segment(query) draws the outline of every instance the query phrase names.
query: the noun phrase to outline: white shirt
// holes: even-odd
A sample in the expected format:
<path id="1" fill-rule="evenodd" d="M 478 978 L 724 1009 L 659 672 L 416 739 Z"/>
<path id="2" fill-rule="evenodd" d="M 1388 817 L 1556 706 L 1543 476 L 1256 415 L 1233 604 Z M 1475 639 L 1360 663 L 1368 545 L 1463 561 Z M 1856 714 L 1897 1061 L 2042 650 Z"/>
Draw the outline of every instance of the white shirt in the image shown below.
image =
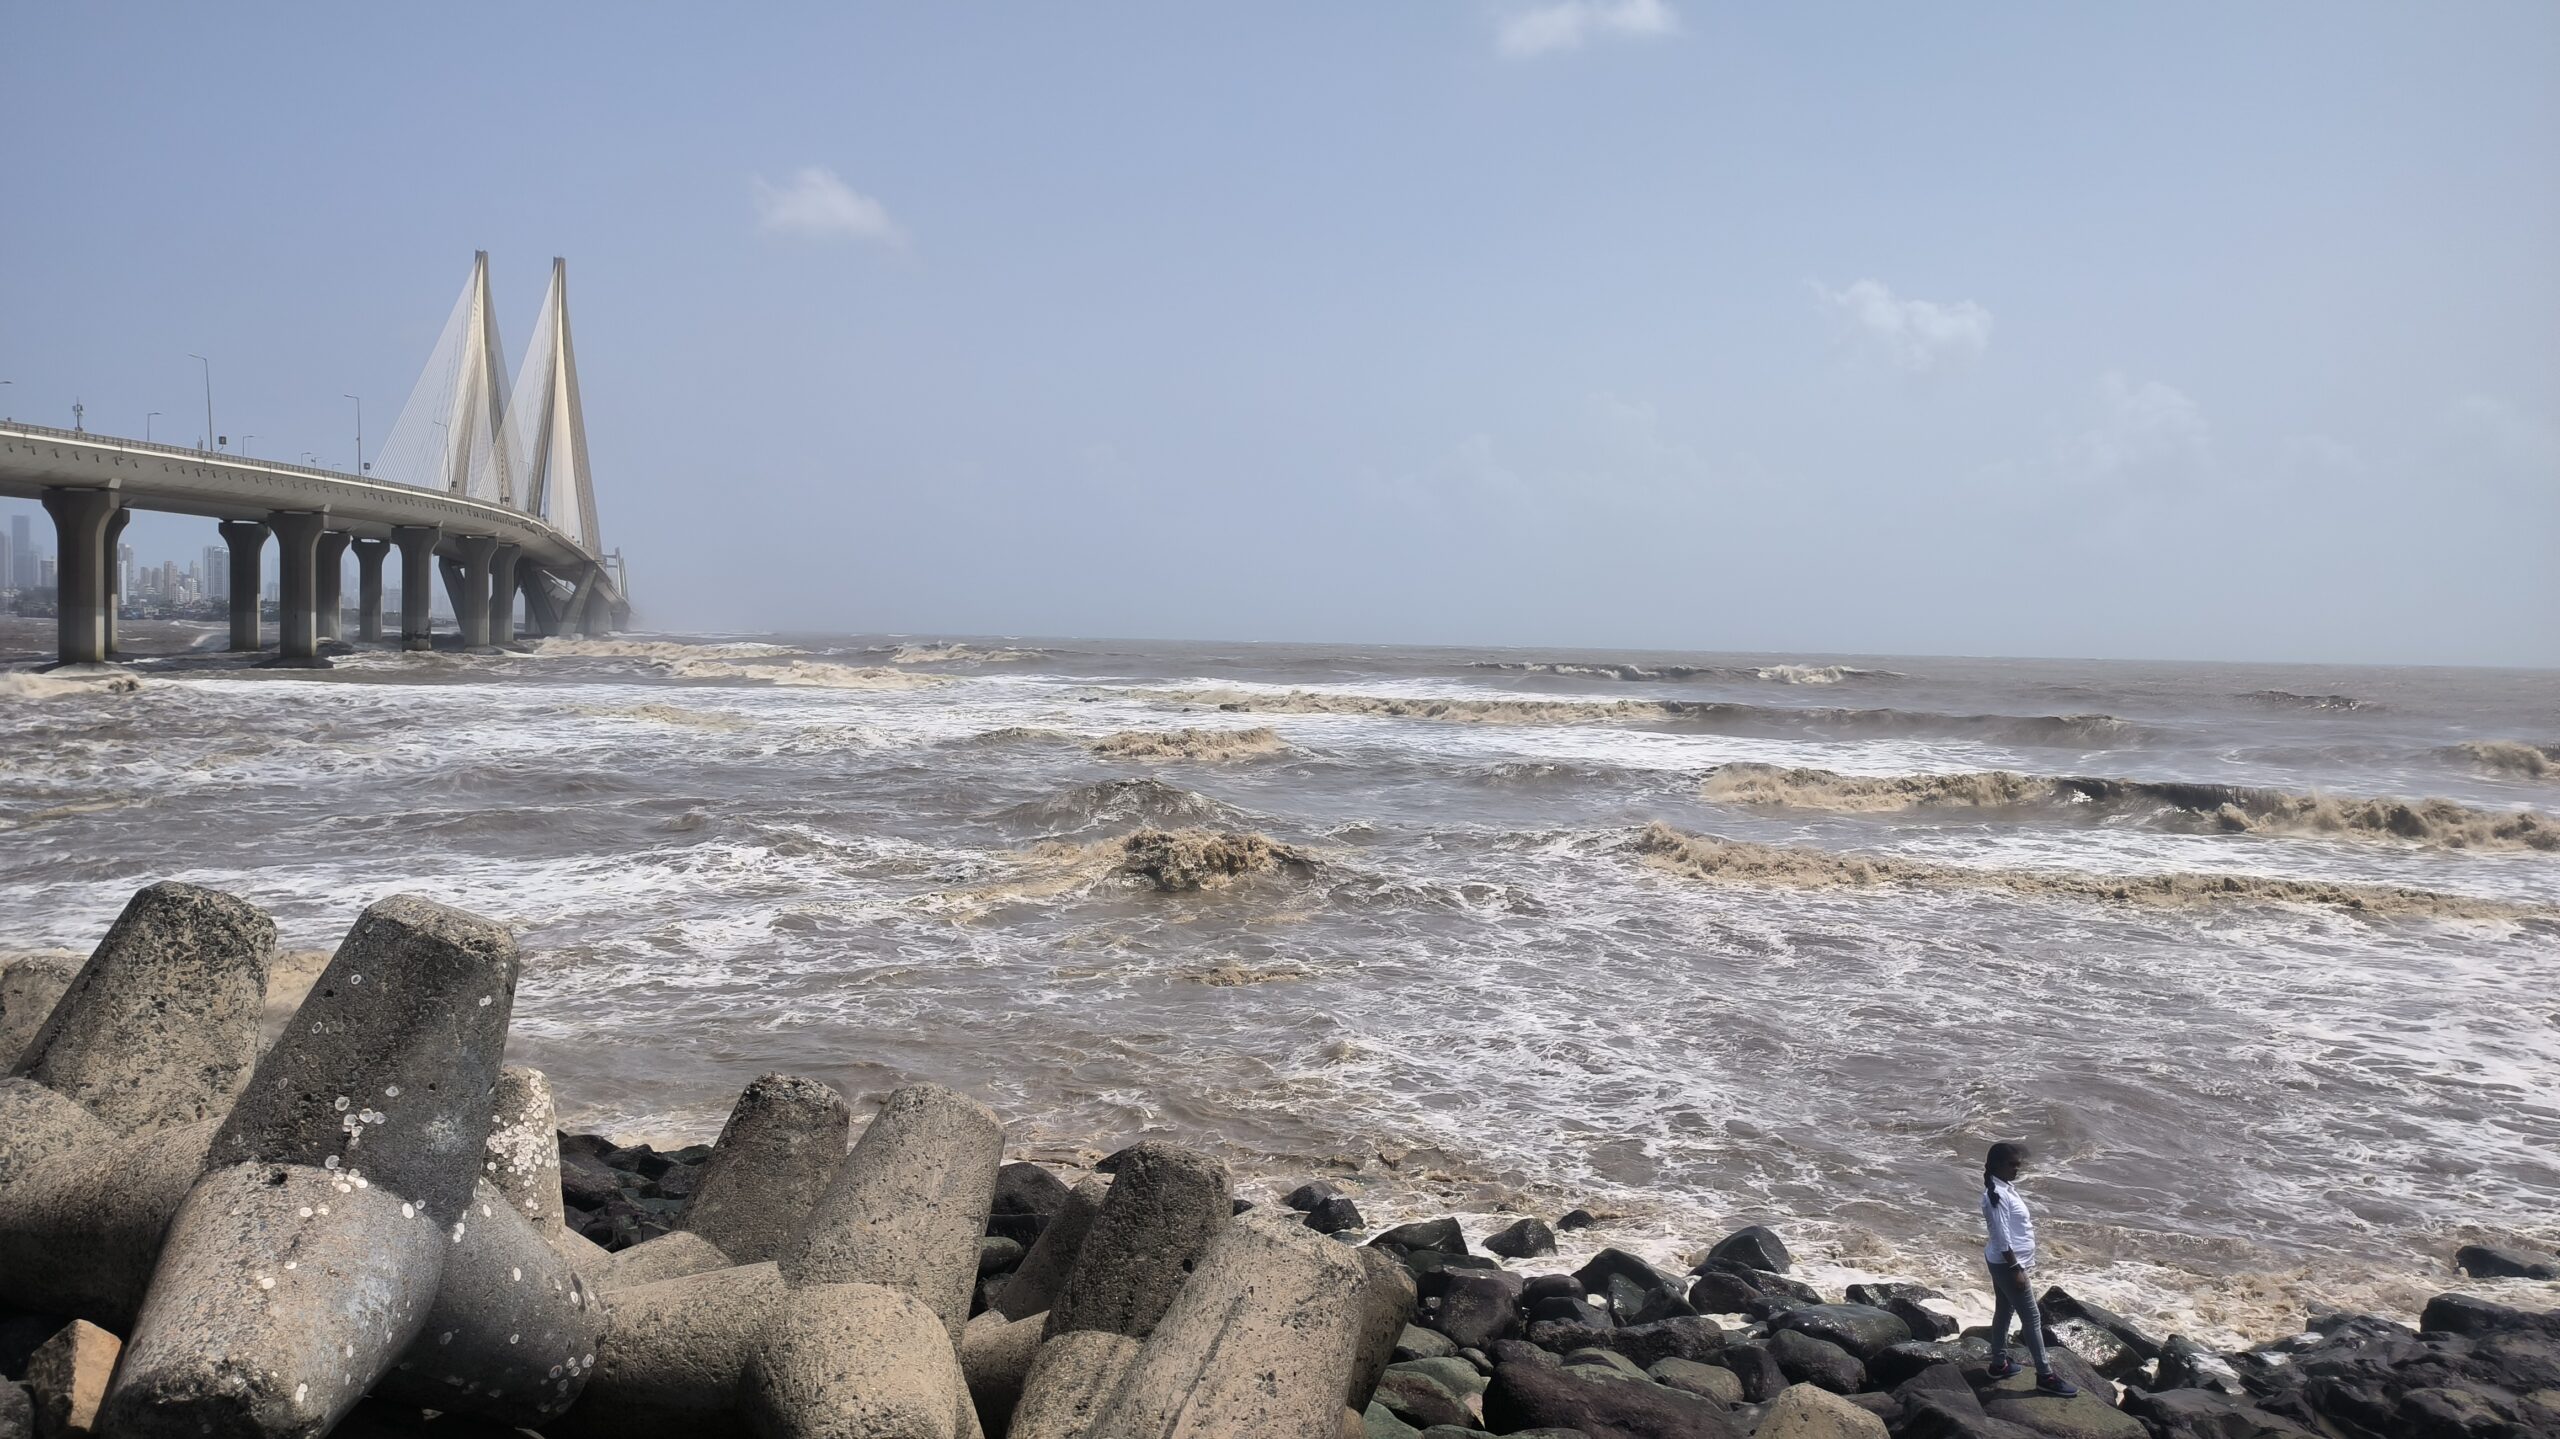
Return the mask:
<path id="1" fill-rule="evenodd" d="M 1988 1236 L 1985 1252 L 1986 1260 L 1993 1264 L 2002 1264 L 2004 1253 L 2014 1253 L 2017 1263 L 2023 1267 L 2032 1267 L 2035 1255 L 2035 1238 L 2031 1215 L 2023 1199 L 2008 1181 L 1995 1179 L 1987 1186 L 1981 1202 L 1981 1209 L 1986 1221 Z"/>

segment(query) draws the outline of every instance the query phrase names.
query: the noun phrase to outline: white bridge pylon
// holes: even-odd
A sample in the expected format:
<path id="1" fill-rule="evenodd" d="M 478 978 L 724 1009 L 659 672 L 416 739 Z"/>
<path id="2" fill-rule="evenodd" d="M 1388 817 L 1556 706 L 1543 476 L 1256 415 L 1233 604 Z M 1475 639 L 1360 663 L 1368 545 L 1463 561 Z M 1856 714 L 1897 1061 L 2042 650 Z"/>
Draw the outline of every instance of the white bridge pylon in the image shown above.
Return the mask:
<path id="1" fill-rule="evenodd" d="M 521 373 L 511 385 L 491 299 L 487 252 L 482 251 L 418 380 L 377 455 L 373 477 L 512 508 L 539 517 L 592 556 L 602 553 L 566 299 L 565 260 L 556 258 Z"/>

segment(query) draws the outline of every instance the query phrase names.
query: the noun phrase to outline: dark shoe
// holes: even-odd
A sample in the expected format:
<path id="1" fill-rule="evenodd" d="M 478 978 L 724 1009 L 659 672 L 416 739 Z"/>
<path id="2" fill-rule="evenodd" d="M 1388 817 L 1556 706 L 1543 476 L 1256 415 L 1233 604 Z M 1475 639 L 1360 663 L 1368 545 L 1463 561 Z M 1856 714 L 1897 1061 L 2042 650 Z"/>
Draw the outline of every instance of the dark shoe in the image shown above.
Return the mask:
<path id="1" fill-rule="evenodd" d="M 2023 1372 L 2023 1367 L 2014 1360 L 2004 1356 L 1993 1359 L 1988 1369 L 1987 1377 L 1994 1382 L 2004 1381 L 2014 1377 Z"/>
<path id="2" fill-rule="evenodd" d="M 2073 1385 L 2055 1373 L 2048 1372 L 2039 1374 L 2037 1384 L 2037 1392 L 2051 1396 L 2068 1398 L 2077 1396 L 2080 1391 Z"/>

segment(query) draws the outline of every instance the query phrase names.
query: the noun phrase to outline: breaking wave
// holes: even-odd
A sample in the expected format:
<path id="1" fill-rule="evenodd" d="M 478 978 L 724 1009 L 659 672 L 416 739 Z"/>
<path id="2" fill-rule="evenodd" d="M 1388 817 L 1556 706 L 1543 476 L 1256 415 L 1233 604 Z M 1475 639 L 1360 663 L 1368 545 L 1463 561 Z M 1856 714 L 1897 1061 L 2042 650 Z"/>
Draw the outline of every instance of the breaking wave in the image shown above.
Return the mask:
<path id="1" fill-rule="evenodd" d="M 1205 796 L 1148 777 L 1078 784 L 1041 799 L 1010 807 L 996 815 L 997 822 L 1018 832 L 1054 836 L 1132 825 L 1150 828 L 1236 822 L 1241 812 Z"/>
<path id="2" fill-rule="evenodd" d="M 43 700 L 107 694 L 129 694 L 143 689 L 143 680 L 130 674 L 110 672 L 91 676 L 75 676 L 14 671 L 0 673 L 0 700 Z"/>
<path id="3" fill-rule="evenodd" d="M 1496 699 L 1356 695 L 1300 690 L 1276 694 L 1213 690 L 1129 691 L 1135 697 L 1210 705 L 1227 712 L 1369 716 L 1487 724 L 1662 723 L 1731 734 L 1792 734 L 1808 730 L 1831 735 L 1960 737 L 2039 745 L 2102 746 L 2144 738 L 2145 729 L 2112 715 L 1956 715 L 1886 708 L 1790 707 L 1707 701 L 1654 700 Z"/>
<path id="4" fill-rule="evenodd" d="M 749 642 L 706 644 L 628 639 L 588 639 L 554 637 L 539 639 L 524 647 L 524 654 L 540 658 L 613 658 L 668 662 L 691 660 L 743 660 L 765 658 L 793 652 L 785 645 Z"/>
<path id="5" fill-rule="evenodd" d="M 2391 886 L 2183 872 L 2142 875 L 2112 875 L 1951 865 L 1889 856 L 1849 854 L 1688 834 L 1656 821 L 1625 843 L 1625 850 L 1646 864 L 1687 878 L 1808 890 L 1894 887 L 2007 893 L 2014 896 L 2172 908 L 2231 903 L 2285 903 L 2333 907 L 2368 916 L 2488 920 L 2557 919 L 2560 908 Z"/>
<path id="6" fill-rule="evenodd" d="M 2560 778 L 2560 745 L 2538 744 L 2513 741 L 2476 741 L 2454 745 L 2444 752 L 2485 773 L 2540 779 Z"/>
<path id="7" fill-rule="evenodd" d="M 1036 661 L 1048 654 L 1046 650 L 1004 647 L 986 648 L 954 643 L 950 644 L 903 644 L 893 648 L 888 657 L 892 664 L 918 664 L 1007 663 Z"/>
<path id="8" fill-rule="evenodd" d="M 1796 685 L 1828 685 L 1854 679 L 1903 679 L 1899 672 L 1840 665 L 1781 664 L 1757 667 L 1663 665 L 1599 662 L 1555 662 L 1479 661 L 1465 667 L 1474 670 L 1580 678 L 1599 678 L 1633 682 L 1709 679 L 1747 680 Z"/>
<path id="9" fill-rule="evenodd" d="M 2376 708 L 2371 702 L 2341 694 L 2303 694 L 2268 688 L 2242 697 L 2254 703 L 2272 708 L 2336 711 L 2356 711 Z"/>
<path id="10" fill-rule="evenodd" d="M 791 660 L 775 664 L 712 659 L 685 658 L 664 662 L 665 671 L 673 678 L 733 682 L 740 681 L 784 686 L 860 691 L 897 691 L 921 689 L 951 682 L 939 675 L 916 674 L 885 667 L 856 667 L 819 661 Z"/>
<path id="11" fill-rule="evenodd" d="M 1316 871 L 1316 860 L 1300 849 L 1254 832 L 1187 829 L 1173 831 L 1147 830 L 1128 835 L 1122 842 L 1120 858 L 1111 871 L 1114 875 L 1142 881 L 1160 893 L 1193 891 L 1253 875 L 1276 874 L 1305 879 Z"/>
<path id="12" fill-rule="evenodd" d="M 1271 757 L 1295 752 L 1268 726 L 1245 729 L 1216 729 L 1190 728 L 1167 731 L 1119 731 L 1092 743 L 1091 752 L 1108 758 L 1181 760 L 1193 762 Z"/>
<path id="13" fill-rule="evenodd" d="M 2006 771 L 1856 777 L 1821 769 L 1734 762 L 1712 772 L 1701 787 L 1704 799 L 1732 804 L 1867 814 L 1938 808 L 2014 809 L 2057 808 L 2193 831 L 2310 836 L 2407 842 L 2441 848 L 2560 850 L 2560 822 L 2531 810 L 2488 811 L 2444 799 L 2341 798 L 2231 785 L 2029 775 Z"/>

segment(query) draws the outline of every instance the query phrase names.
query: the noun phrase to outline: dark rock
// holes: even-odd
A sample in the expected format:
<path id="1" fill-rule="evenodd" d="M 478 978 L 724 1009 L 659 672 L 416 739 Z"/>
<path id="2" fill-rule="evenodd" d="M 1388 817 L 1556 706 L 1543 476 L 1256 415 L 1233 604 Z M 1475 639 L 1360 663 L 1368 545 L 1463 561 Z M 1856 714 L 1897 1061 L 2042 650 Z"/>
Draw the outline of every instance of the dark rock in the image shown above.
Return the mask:
<path id="1" fill-rule="evenodd" d="M 1709 1252 L 1709 1258 L 1737 1261 L 1757 1270 L 1782 1274 L 1791 1266 L 1791 1255 L 1776 1233 L 1764 1226 L 1752 1225 L 1734 1232 L 1717 1243 Z"/>
<path id="2" fill-rule="evenodd" d="M 2236 1397 L 2192 1388 L 2176 1388 L 2153 1392 L 2129 1390 L 2120 1402 L 2123 1410 L 2148 1426 L 2153 1439 L 2312 1439 L 2311 1431 Z"/>
<path id="3" fill-rule="evenodd" d="M 714 1146 L 696 1143 L 668 1152 L 666 1156 L 673 1164 L 697 1167 L 707 1163 L 714 1152 Z"/>
<path id="4" fill-rule="evenodd" d="M 561 1131 L 558 1140 L 560 1150 L 564 1158 L 573 1153 L 600 1161 L 618 1147 L 608 1137 L 589 1133 L 573 1133 Z"/>
<path id="5" fill-rule="evenodd" d="M 1741 1384 L 1745 1401 L 1756 1404 L 1768 1401 L 1784 1390 L 1790 1381 L 1768 1343 L 1761 1341 L 1728 1342 L 1719 1356 L 1719 1362 L 1734 1373 Z"/>
<path id="6" fill-rule="evenodd" d="M 1925 1341 L 1947 1338 L 1956 1334 L 1958 1326 L 1953 1317 L 1926 1307 L 1915 1298 L 1902 1295 L 1893 1295 L 1886 1300 L 1885 1309 L 1905 1324 L 1914 1339 Z"/>
<path id="7" fill-rule="evenodd" d="M 1525 1331 L 1527 1340 L 1537 1347 L 1559 1355 L 1590 1346 L 1596 1330 L 1605 1328 L 1605 1321 L 1597 1324 L 1569 1318 L 1532 1319 Z"/>
<path id="8" fill-rule="evenodd" d="M 614 1172 L 600 1161 L 586 1154 L 564 1149 L 561 1158 L 561 1174 L 564 1201 L 570 1206 L 591 1211 L 602 1207 L 619 1194 L 618 1180 Z"/>
<path id="9" fill-rule="evenodd" d="M 2162 1342 L 2125 1317 L 2105 1308 L 2073 1296 L 2058 1286 L 2048 1288 L 2040 1302 L 2047 1323 L 2068 1319 L 2077 1319 L 2106 1331 L 2135 1355 L 2139 1364 L 2157 1360 Z"/>
<path id="10" fill-rule="evenodd" d="M 1522 1296 L 1524 1304 L 1553 1296 L 1563 1296 L 1581 1299 L 1587 1292 L 1579 1279 L 1569 1274 L 1551 1274 L 1532 1277 L 1524 1285 Z"/>
<path id="11" fill-rule="evenodd" d="M 1256 1206 L 1254 1201 L 1242 1198 L 1233 1198 L 1230 1202 L 1231 1215 L 1240 1216 L 1253 1210 Z"/>
<path id="12" fill-rule="evenodd" d="M 1548 1225 L 1539 1219 L 1531 1217 L 1520 1219 L 1485 1239 L 1484 1246 L 1489 1253 L 1508 1259 L 1521 1259 L 1554 1253 L 1556 1249 L 1555 1237 Z"/>
<path id="13" fill-rule="evenodd" d="M 1979 1407 L 1963 1369 L 1958 1363 L 1936 1363 L 1897 1383 L 1886 1387 L 1899 1399 L 1907 1400 L 1911 1395 L 1927 1392 L 1962 1396 L 1963 1403 L 1970 1404 L 1978 1413 Z M 1879 1377 L 1872 1365 L 1868 1376 L 1872 1383 Z"/>
<path id="14" fill-rule="evenodd" d="M 1587 1298 L 1561 1294 L 1552 1294 L 1527 1303 L 1526 1308 L 1531 1322 L 1548 1321 L 1568 1323 L 1587 1329 L 1606 1329 L 1615 1326 L 1603 1307 L 1590 1303 Z"/>
<path id="15" fill-rule="evenodd" d="M 1555 1228 L 1562 1231 L 1573 1231 L 1592 1227 L 1598 1223 L 1598 1218 L 1585 1208 L 1575 1208 L 1562 1215 L 1556 1223 Z"/>
<path id="16" fill-rule="evenodd" d="M 1862 1361 L 1841 1345 L 1795 1330 L 1781 1330 L 1772 1334 L 1767 1343 L 1782 1372 L 1792 1381 L 1810 1383 L 1842 1396 L 1864 1389 L 1867 1377 Z"/>
<path id="17" fill-rule="evenodd" d="M 998 1275 L 1014 1269 L 1020 1262 L 1025 1252 L 1024 1247 L 1016 1241 L 998 1236 L 985 1236 L 979 1240 L 977 1273 L 982 1277 Z"/>
<path id="18" fill-rule="evenodd" d="M 1683 1285 L 1638 1256 L 1616 1248 L 1603 1249 L 1574 1274 L 1589 1293 L 1606 1299 L 1617 1324 L 1640 1324 L 1696 1312 L 1687 1304 Z"/>
<path id="19" fill-rule="evenodd" d="M 1332 1184 L 1322 1181 L 1310 1181 L 1291 1191 L 1282 1202 L 1289 1208 L 1302 1212 L 1311 1212 L 1325 1201 L 1339 1195 L 1340 1191 Z"/>
<path id="20" fill-rule="evenodd" d="M 1374 1246 L 1392 1246 L 1406 1250 L 1429 1250 L 1450 1255 L 1464 1255 L 1470 1253 L 1458 1221 L 1454 1217 L 1398 1225 L 1385 1231 L 1369 1241 Z"/>
<path id="21" fill-rule="evenodd" d="M 1430 1374 L 1399 1366 L 1390 1366 L 1381 1377 L 1371 1399 L 1401 1420 L 1417 1427 L 1441 1424 L 1467 1424 L 1474 1418 L 1461 1399 Z"/>
<path id="22" fill-rule="evenodd" d="M 1407 1324 L 1402 1330 L 1392 1354 L 1393 1359 L 1400 1362 L 1413 1360 L 1450 1357 L 1457 1353 L 1459 1347 L 1442 1335 L 1430 1329 Z"/>
<path id="23" fill-rule="evenodd" d="M 1745 1279 L 1729 1273 L 1711 1271 L 1696 1278 L 1687 1295 L 1687 1301 L 1693 1309 L 1702 1314 L 1749 1314 L 1754 1306 L 1766 1297 Z"/>
<path id="24" fill-rule="evenodd" d="M 2150 1439 L 2144 1424 L 2112 1404 L 2113 1387 L 2079 1365 L 2083 1373 L 2074 1373 L 2067 1350 L 2054 1350 L 2052 1356 L 2056 1368 L 2080 1390 L 2074 1397 L 2066 1398 L 2039 1393 L 2035 1374 L 2026 1371 L 2001 1382 L 1977 1387 L 1977 1395 L 1987 1416 L 2054 1439 Z"/>
<path id="25" fill-rule="evenodd" d="M 1488 1348 L 1492 1343 L 1512 1337 L 1520 1329 L 1516 1303 L 1523 1284 L 1519 1277 L 1505 1272 L 1443 1271 L 1435 1327 L 1461 1347 Z"/>
<path id="26" fill-rule="evenodd" d="M 2235 1368 L 2221 1356 L 2180 1335 L 2173 1335 L 2163 1343 L 2150 1387 L 2156 1390 L 2192 1388 L 2231 1394 L 2242 1393 L 2242 1386 Z"/>
<path id="27" fill-rule="evenodd" d="M 1682 1316 L 1639 1325 L 1622 1327 L 1608 1332 L 1597 1342 L 1646 1370 L 1662 1359 L 1676 1358 L 1697 1362 L 1711 1362 L 1719 1356 L 1727 1343 L 1724 1331 L 1713 1319 L 1700 1316 Z"/>
<path id="28" fill-rule="evenodd" d="M 621 1149 L 607 1159 L 613 1167 L 638 1174 L 653 1181 L 660 1179 L 676 1164 L 670 1156 L 660 1153 L 645 1142 Z"/>
<path id="29" fill-rule="evenodd" d="M 1003 1164 L 998 1171 L 995 1191 L 990 1210 L 991 1215 L 1035 1216 L 1044 1221 L 1060 1212 L 1068 1204 L 1071 1191 L 1067 1183 L 1052 1171 L 1038 1164 L 1017 1161 Z"/>
<path id="30" fill-rule="evenodd" d="M 28 1439 L 35 1434 L 34 1407 L 28 1390 L 13 1381 L 0 1383 L 0 1439 Z"/>
<path id="31" fill-rule="evenodd" d="M 656 1188 L 658 1195 L 668 1200 L 681 1201 L 688 1199 L 698 1190 L 703 1170 L 698 1166 L 672 1165 L 657 1179 Z"/>
<path id="32" fill-rule="evenodd" d="M 984 1232 L 989 1236 L 1009 1239 L 1028 1249 L 1045 1230 L 1049 1222 L 1049 1217 L 1035 1214 L 996 1214 L 990 1213 Z"/>
<path id="33" fill-rule="evenodd" d="M 1320 1200 L 1307 1210 L 1304 1221 L 1306 1226 L 1320 1233 L 1329 1234 L 1362 1228 L 1365 1222 L 1355 1203 L 1348 1196 L 1334 1195 Z"/>
<path id="34" fill-rule="evenodd" d="M 1486 1256 L 1449 1254 L 1435 1250 L 1423 1249 L 1400 1251 L 1391 1245 L 1373 1248 L 1373 1253 L 1397 1258 L 1415 1278 L 1425 1292 L 1436 1292 L 1437 1276 L 1445 1272 L 1504 1272 L 1499 1262 Z"/>
<path id="35" fill-rule="evenodd" d="M 2431 1298 L 2422 1312 L 2420 1326 L 2421 1332 L 2480 1335 L 2517 1327 L 2524 1316 L 2523 1311 L 2479 1297 L 2447 1292 Z"/>
<path id="36" fill-rule="evenodd" d="M 1773 1330 L 1797 1332 L 1834 1344 L 1861 1360 L 1892 1345 L 1911 1341 L 1914 1337 L 1906 1323 L 1888 1311 L 1864 1305 L 1812 1305 L 1790 1310 L 1769 1320 Z"/>
<path id="37" fill-rule="evenodd" d="M 1895 1439 L 2047 1439 L 2038 1432 L 2004 1420 L 1989 1417 L 1969 1390 L 1960 1395 L 1935 1391 L 1910 1393 L 1901 1398 L 1902 1414 L 1893 1432 Z"/>
<path id="38" fill-rule="evenodd" d="M 2549 1253 L 2508 1246 L 2469 1245 L 2461 1248 L 2455 1256 L 2455 1264 L 2464 1274 L 2477 1278 L 2517 1278 L 2533 1280 L 2560 1280 L 2560 1258 Z"/>
<path id="39" fill-rule="evenodd" d="M 1894 1389 L 1940 1366 L 1977 1366 L 1987 1362 L 1988 1343 L 1980 1339 L 1966 1339 L 1961 1341 L 1913 1342 L 1889 1346 L 1868 1358 L 1866 1363 L 1871 1381 L 1884 1389 Z"/>
<path id="40" fill-rule="evenodd" d="M 1848 1303 L 1888 1309 L 1891 1300 L 1897 1297 L 1909 1299 L 1945 1298 L 1941 1292 L 1927 1286 L 1909 1282 L 1892 1281 L 1875 1283 L 1855 1283 L 1846 1287 L 1845 1296 Z"/>
<path id="41" fill-rule="evenodd" d="M 1649 1366 L 1647 1372 L 1653 1381 L 1729 1406 L 1742 1402 L 1742 1389 L 1738 1377 L 1720 1364 L 1701 1363 L 1676 1357 L 1667 1357 Z"/>
<path id="42" fill-rule="evenodd" d="M 1742 1432 L 1718 1402 L 1653 1382 L 1610 1375 L 1590 1375 L 1530 1362 L 1499 1363 L 1483 1400 L 1485 1427 L 1502 1435 L 1543 1428 L 1573 1429 L 1598 1439 L 1738 1439 Z"/>

